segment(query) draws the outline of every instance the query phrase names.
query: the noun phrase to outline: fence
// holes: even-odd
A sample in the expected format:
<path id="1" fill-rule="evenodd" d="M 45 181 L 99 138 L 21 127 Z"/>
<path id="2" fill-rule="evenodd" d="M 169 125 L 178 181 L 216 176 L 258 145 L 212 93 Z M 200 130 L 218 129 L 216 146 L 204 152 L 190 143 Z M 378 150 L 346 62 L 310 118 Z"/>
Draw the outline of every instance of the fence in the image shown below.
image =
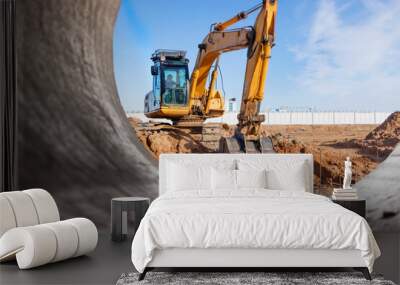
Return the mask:
<path id="1" fill-rule="evenodd" d="M 268 113 L 265 113 L 266 117 L 266 124 L 304 124 L 306 125 L 319 124 L 379 124 L 383 122 L 390 114 L 389 112 L 285 112 L 287 113 L 279 112 L 272 112 Z"/>
<path id="2" fill-rule="evenodd" d="M 392 113 L 388 112 L 324 112 L 271 112 L 263 113 L 265 116 L 265 124 L 276 125 L 300 125 L 325 124 L 329 125 L 340 124 L 380 124 Z M 215 122 L 231 124 L 237 124 L 237 113 L 226 112 L 223 117 L 211 119 L 208 119 L 207 122 Z M 128 116 L 133 116 L 138 118 L 145 122 L 149 120 L 143 113 L 127 113 Z"/>

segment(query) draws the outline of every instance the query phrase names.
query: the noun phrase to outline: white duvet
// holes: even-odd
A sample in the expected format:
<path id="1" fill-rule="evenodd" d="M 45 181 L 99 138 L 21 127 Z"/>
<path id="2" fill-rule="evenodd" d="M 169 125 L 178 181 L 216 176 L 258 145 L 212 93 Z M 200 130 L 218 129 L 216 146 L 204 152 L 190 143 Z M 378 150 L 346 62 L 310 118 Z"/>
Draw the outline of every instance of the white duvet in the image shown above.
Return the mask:
<path id="1" fill-rule="evenodd" d="M 326 197 L 305 192 L 249 189 L 231 192 L 222 192 L 212 193 L 192 191 L 173 192 L 164 194 L 154 201 L 143 219 L 133 240 L 132 249 L 132 261 L 136 269 L 141 273 L 152 258 L 155 249 L 176 248 L 243 248 L 338 249 L 359 249 L 367 266 L 371 272 L 374 261 L 380 255 L 380 251 L 372 234 L 370 227 L 362 217 L 332 202 Z"/>

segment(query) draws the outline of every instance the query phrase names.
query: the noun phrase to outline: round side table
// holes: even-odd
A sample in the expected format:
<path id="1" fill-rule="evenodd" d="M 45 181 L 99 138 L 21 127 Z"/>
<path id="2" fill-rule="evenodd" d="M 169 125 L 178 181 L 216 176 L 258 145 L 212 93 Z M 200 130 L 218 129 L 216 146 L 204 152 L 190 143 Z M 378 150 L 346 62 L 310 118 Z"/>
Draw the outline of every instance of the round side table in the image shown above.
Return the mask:
<path id="1" fill-rule="evenodd" d="M 150 204 L 150 199 L 143 197 L 120 197 L 111 199 L 111 237 L 113 241 L 122 241 L 126 239 L 128 232 L 128 211 L 133 213 L 132 217 L 134 226 L 133 233 L 135 233 Z"/>

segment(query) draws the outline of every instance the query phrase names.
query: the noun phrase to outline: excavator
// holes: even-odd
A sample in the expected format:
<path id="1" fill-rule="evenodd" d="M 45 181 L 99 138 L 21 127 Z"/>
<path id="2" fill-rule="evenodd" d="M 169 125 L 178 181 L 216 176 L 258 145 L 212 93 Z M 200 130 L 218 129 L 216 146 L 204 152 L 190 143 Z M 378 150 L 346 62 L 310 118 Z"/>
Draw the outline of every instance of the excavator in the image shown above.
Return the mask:
<path id="1" fill-rule="evenodd" d="M 264 153 L 273 152 L 273 146 L 270 138 L 261 136 L 261 125 L 265 118 L 260 112 L 260 106 L 264 96 L 265 84 L 269 61 L 275 38 L 275 22 L 277 10 L 277 0 L 263 0 L 261 3 L 250 9 L 239 13 L 226 21 L 211 25 L 210 32 L 198 46 L 198 53 L 194 68 L 190 76 L 188 66 L 189 61 L 186 57 L 186 52 L 178 50 L 157 50 L 153 53 L 151 58 L 154 64 L 150 67 L 153 78 L 153 89 L 145 95 L 144 113 L 149 118 L 160 118 L 172 120 L 174 128 L 198 128 L 204 127 L 206 119 L 220 117 L 224 115 L 224 97 L 220 91 L 216 89 L 216 82 L 218 77 L 220 56 L 224 53 L 247 48 L 247 61 L 240 110 L 234 136 L 220 139 L 220 151 L 231 153 Z M 228 28 L 257 11 L 259 11 L 253 26 L 237 28 Z"/>

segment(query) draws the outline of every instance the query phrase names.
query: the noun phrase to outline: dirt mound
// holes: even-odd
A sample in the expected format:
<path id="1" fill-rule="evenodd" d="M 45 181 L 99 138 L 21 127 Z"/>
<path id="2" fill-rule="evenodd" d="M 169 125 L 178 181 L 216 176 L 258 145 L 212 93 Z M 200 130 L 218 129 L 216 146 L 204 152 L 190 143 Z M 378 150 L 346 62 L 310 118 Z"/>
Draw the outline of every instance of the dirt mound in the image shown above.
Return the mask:
<path id="1" fill-rule="evenodd" d="M 178 149 L 178 140 L 174 138 L 168 134 L 164 132 L 159 132 L 157 133 L 151 134 L 147 137 L 147 141 L 146 141 L 148 146 L 154 154 L 155 154 L 158 158 L 161 153 L 176 153 Z"/>
<path id="2" fill-rule="evenodd" d="M 128 119 L 131 125 L 134 129 L 138 137 L 146 148 L 157 158 L 163 153 L 206 153 L 211 151 L 208 148 L 200 143 L 198 138 L 185 131 L 171 127 L 170 125 L 165 124 L 161 124 L 157 126 L 153 126 L 152 128 L 146 128 L 142 127 L 142 122 L 139 118 L 130 117 Z"/>
<path id="3" fill-rule="evenodd" d="M 128 120 L 130 122 L 131 126 L 135 128 L 139 127 L 142 122 L 141 119 L 140 119 L 136 117 L 129 117 Z"/>
<path id="4" fill-rule="evenodd" d="M 394 112 L 380 125 L 377 127 L 366 136 L 364 140 L 359 141 L 359 145 L 363 153 L 371 155 L 376 155 L 380 157 L 385 158 L 393 151 L 395 146 L 400 142 L 400 112 Z"/>
<path id="5" fill-rule="evenodd" d="M 400 141 L 400 111 L 399 111 L 392 113 L 384 122 L 367 135 L 365 139 L 368 140 L 377 140 L 385 142 L 388 141 L 389 145 L 390 143 L 391 145 L 392 141 L 396 141 L 396 143 Z"/>

